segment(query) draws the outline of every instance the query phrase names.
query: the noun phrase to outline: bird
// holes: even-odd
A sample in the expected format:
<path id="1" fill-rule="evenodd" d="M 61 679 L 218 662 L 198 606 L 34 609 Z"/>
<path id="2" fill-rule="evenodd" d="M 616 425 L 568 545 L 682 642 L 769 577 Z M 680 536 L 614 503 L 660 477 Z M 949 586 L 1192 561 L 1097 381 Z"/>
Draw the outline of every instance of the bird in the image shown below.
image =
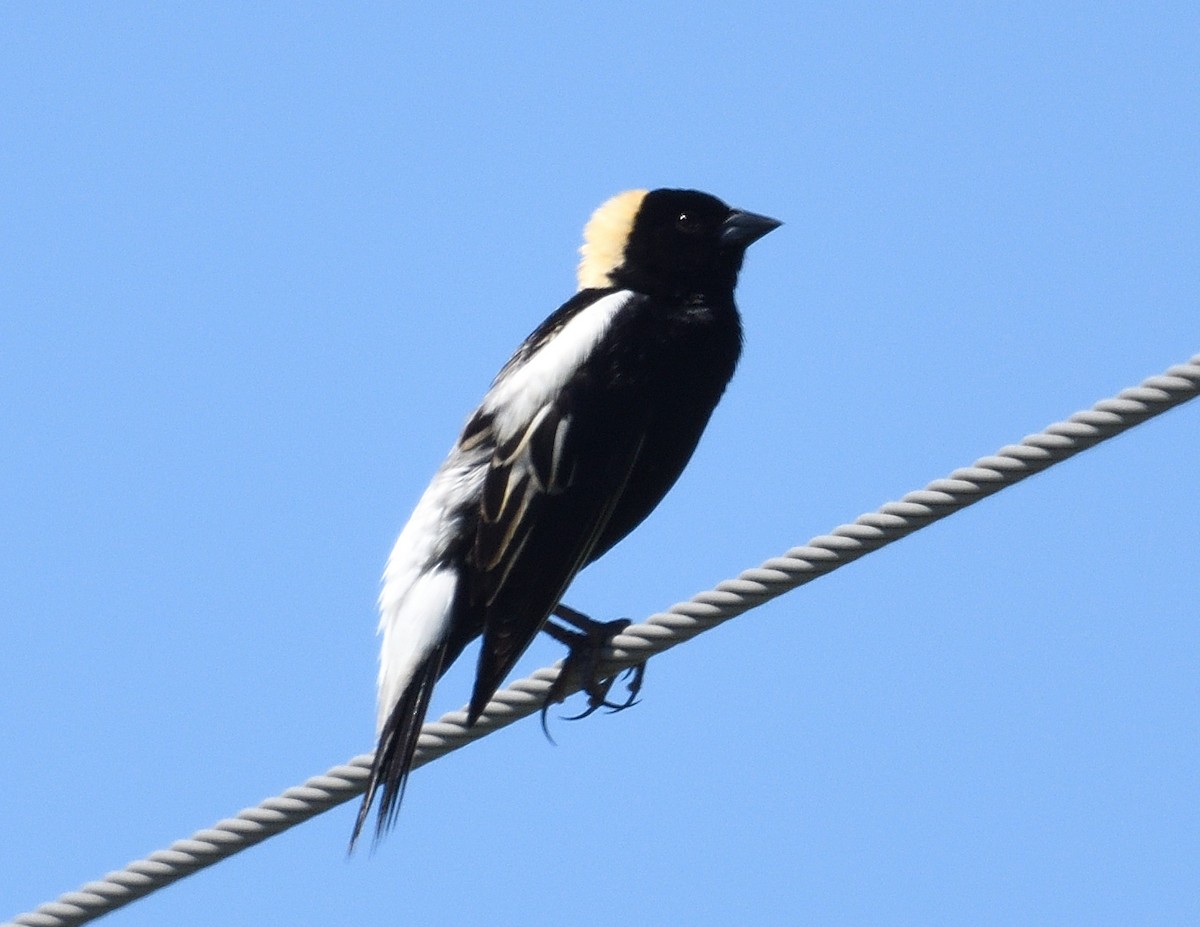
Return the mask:
<path id="1" fill-rule="evenodd" d="M 473 724 L 553 612 L 568 620 L 585 617 L 559 602 L 576 573 L 615 546 L 650 514 L 681 475 L 736 368 L 744 339 L 733 292 L 747 247 L 783 223 L 730 205 L 697 189 L 665 189 L 624 191 L 601 204 L 585 226 L 576 292 L 536 328 L 502 367 L 416 506 L 387 559 L 380 595 L 377 746 L 349 846 L 353 849 L 378 793 L 377 842 L 395 822 L 434 685 L 470 642 L 482 638 L 466 722 Z"/>

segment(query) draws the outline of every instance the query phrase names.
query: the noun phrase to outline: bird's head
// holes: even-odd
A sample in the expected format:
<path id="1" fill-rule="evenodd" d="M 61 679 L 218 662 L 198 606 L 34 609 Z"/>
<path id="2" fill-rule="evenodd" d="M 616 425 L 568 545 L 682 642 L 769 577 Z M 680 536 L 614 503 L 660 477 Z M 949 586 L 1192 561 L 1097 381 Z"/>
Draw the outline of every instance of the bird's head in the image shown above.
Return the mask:
<path id="1" fill-rule="evenodd" d="M 653 295 L 685 296 L 696 295 L 718 296 L 731 293 L 747 247 L 780 225 L 778 220 L 736 209 L 708 194 L 693 190 L 660 189 L 652 191 L 636 190 L 621 193 L 598 207 L 585 228 L 578 275 L 580 289 L 618 286 Z"/>

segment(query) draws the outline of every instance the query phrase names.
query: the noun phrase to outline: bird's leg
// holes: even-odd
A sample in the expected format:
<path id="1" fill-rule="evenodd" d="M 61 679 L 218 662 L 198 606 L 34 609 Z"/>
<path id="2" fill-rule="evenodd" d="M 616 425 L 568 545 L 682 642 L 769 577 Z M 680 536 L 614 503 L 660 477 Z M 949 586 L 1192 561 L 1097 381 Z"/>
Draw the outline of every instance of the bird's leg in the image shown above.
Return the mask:
<path id="1" fill-rule="evenodd" d="M 622 674 L 600 677 L 599 672 L 603 656 L 612 639 L 632 623 L 627 619 L 599 622 L 561 603 L 553 610 L 552 615 L 562 621 L 563 626 L 547 620 L 544 631 L 569 648 L 561 670 L 550 690 L 541 711 L 542 727 L 549 738 L 546 728 L 546 714 L 550 705 L 562 702 L 571 683 L 577 680 L 588 697 L 588 706 L 583 712 L 566 720 L 580 720 L 604 706 L 614 712 L 623 710 L 635 704 L 644 678 L 645 662 L 632 666 Z M 629 695 L 623 703 L 608 702 L 608 695 L 618 675 L 631 677 L 627 687 Z"/>

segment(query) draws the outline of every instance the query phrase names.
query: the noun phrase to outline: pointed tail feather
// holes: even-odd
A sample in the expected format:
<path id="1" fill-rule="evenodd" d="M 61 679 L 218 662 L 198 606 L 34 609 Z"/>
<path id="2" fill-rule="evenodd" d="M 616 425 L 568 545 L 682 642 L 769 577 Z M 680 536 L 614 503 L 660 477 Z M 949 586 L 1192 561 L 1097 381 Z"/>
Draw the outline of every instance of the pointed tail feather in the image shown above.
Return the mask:
<path id="1" fill-rule="evenodd" d="M 351 836 L 349 850 L 353 851 L 378 790 L 380 798 L 375 835 L 376 842 L 391 828 L 402 800 L 415 751 L 434 685 L 441 674 L 449 640 L 443 639 L 418 666 L 382 728 L 366 789 Z"/>

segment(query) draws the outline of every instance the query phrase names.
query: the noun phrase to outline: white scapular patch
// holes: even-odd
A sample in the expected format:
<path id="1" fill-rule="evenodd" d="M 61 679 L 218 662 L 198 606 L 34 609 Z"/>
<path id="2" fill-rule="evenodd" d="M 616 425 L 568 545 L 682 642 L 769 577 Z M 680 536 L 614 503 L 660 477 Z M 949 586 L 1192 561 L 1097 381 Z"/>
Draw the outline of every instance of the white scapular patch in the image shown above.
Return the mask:
<path id="1" fill-rule="evenodd" d="M 450 630 L 452 608 L 459 577 L 454 567 L 439 566 L 457 530 L 455 514 L 466 501 L 479 498 L 486 469 L 487 453 L 454 451 L 438 471 L 395 543 L 385 569 L 379 603 L 380 613 L 379 632 L 382 636 L 378 682 L 378 726 L 380 730 L 417 669 Z"/>
<path id="2" fill-rule="evenodd" d="M 584 229 L 584 242 L 580 249 L 581 259 L 577 272 L 579 289 L 607 287 L 613 285 L 609 275 L 623 263 L 625 247 L 637 213 L 648 191 L 639 189 L 624 192 L 611 198 L 596 209 Z"/>
<path id="3" fill-rule="evenodd" d="M 502 443 L 526 428 L 535 415 L 558 396 L 566 382 L 571 378 L 608 331 L 614 318 L 629 302 L 634 295 L 631 291 L 621 290 L 603 297 L 579 312 L 521 365 L 509 371 L 495 383 L 484 398 L 481 409 L 494 417 L 497 443 Z"/>

